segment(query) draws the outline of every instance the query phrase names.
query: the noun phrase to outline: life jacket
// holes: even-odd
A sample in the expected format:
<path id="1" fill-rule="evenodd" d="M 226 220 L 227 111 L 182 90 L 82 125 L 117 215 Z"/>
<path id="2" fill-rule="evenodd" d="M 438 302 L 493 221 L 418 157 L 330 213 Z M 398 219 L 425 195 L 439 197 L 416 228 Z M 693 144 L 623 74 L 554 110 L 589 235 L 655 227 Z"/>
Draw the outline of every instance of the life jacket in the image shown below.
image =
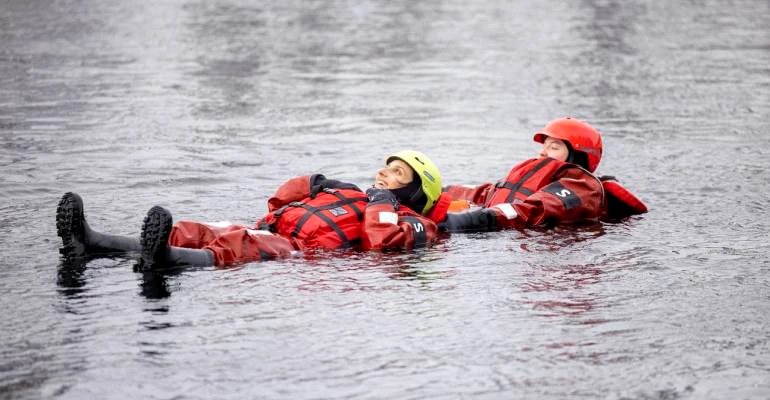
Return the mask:
<path id="1" fill-rule="evenodd" d="M 642 214 L 648 212 L 648 209 L 644 202 L 637 197 L 629 190 L 623 186 L 612 176 L 603 176 L 598 179 L 600 179 L 605 191 L 607 202 L 607 213 L 600 219 L 606 221 L 615 221 L 633 215 Z"/>
<path id="2" fill-rule="evenodd" d="M 324 248 L 329 250 L 353 247 L 360 243 L 361 224 L 364 210 L 368 201 L 368 197 L 360 191 L 351 189 L 325 189 L 313 198 L 309 197 L 301 201 L 291 202 L 268 214 L 258 224 L 258 228 L 268 230 L 281 236 L 295 238 L 294 242 L 302 248 Z"/>
<path id="3" fill-rule="evenodd" d="M 574 165 L 566 163 L 552 158 L 537 158 L 524 161 L 513 168 L 505 179 L 497 182 L 487 198 L 484 207 L 489 207 L 497 204 L 508 203 L 520 203 L 543 187 L 553 182 L 554 177 L 558 172 L 564 168 L 580 168 Z"/>

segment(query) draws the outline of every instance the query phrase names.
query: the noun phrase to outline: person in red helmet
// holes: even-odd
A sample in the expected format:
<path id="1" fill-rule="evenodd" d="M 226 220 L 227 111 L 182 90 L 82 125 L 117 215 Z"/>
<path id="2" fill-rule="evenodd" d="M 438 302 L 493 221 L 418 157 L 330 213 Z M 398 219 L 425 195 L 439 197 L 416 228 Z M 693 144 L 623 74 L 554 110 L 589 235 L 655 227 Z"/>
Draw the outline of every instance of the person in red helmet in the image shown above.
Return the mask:
<path id="1" fill-rule="evenodd" d="M 646 206 L 618 183 L 610 180 L 604 182 L 593 174 L 601 161 L 603 146 L 601 134 L 587 122 L 566 116 L 552 121 L 534 135 L 533 140 L 543 145 L 537 157 L 523 162 L 513 167 L 506 177 L 496 183 L 487 183 L 473 187 L 454 185 L 447 186 L 445 190 L 455 200 L 460 200 L 483 208 L 457 213 L 450 213 L 440 227 L 449 232 L 472 231 L 484 231 L 516 227 L 539 226 L 550 226 L 562 223 L 616 218 L 646 212 Z"/>
<path id="2" fill-rule="evenodd" d="M 340 249 L 356 247 L 365 250 L 378 250 L 429 245 L 438 233 L 437 222 L 444 220 L 451 198 L 442 191 L 441 175 L 430 159 L 419 151 L 402 151 L 387 157 L 385 166 L 377 171 L 373 186 L 364 192 L 354 185 L 327 178 L 320 174 L 296 177 L 285 182 L 268 201 L 268 213 L 251 227 L 226 223 L 204 223 L 193 221 L 180 221 L 174 224 L 171 212 L 159 206 L 151 207 L 144 220 L 140 238 L 111 235 L 92 230 L 85 221 L 82 198 L 74 193 L 65 193 L 57 209 L 57 232 L 64 242 L 60 252 L 67 257 L 95 256 L 131 252 L 141 253 L 138 270 L 150 270 L 169 265 L 207 265 L 224 266 L 285 256 L 308 249 Z"/>

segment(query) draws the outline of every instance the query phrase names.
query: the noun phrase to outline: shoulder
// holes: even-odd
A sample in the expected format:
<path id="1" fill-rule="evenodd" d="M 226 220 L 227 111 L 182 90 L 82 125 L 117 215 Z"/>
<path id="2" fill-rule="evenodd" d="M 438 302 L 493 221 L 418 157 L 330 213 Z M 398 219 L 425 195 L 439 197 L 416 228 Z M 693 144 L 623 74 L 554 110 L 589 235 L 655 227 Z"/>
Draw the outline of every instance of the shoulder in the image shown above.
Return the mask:
<path id="1" fill-rule="evenodd" d="M 585 182 L 583 183 L 598 192 L 604 192 L 601 180 L 595 175 L 579 166 L 572 164 L 565 164 L 554 176 L 554 180 L 558 181 L 567 180 L 578 181 Z"/>

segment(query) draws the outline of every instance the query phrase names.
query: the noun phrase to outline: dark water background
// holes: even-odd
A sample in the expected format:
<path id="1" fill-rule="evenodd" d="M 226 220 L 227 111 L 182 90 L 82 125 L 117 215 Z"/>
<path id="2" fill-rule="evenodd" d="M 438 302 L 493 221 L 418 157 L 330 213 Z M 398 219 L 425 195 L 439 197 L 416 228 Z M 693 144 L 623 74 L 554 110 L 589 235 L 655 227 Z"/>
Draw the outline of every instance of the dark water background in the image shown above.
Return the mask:
<path id="1" fill-rule="evenodd" d="M 3 311 L 0 356 L 0 398 L 123 399 L 295 398 L 403 399 L 598 398 L 621 399 L 765 399 L 770 397 L 770 206 L 770 4 L 766 1 L 459 1 L 206 1 L 4 0 L 0 1 L 0 307 Z M 70 190 L 82 194 L 92 227 L 114 233 L 137 234 L 145 211 L 157 203 L 171 209 L 177 218 L 251 223 L 266 210 L 265 200 L 286 177 L 318 172 L 366 186 L 387 153 L 406 148 L 421 148 L 439 164 L 447 183 L 492 181 L 538 150 L 530 136 L 550 119 L 569 114 L 587 119 L 604 133 L 606 153 L 598 173 L 615 175 L 650 205 L 651 213 L 616 224 L 454 236 L 428 250 L 312 257 L 249 264 L 232 270 L 195 269 L 160 276 L 135 273 L 128 259 L 100 259 L 83 266 L 60 263 L 54 217 L 58 197 Z"/>

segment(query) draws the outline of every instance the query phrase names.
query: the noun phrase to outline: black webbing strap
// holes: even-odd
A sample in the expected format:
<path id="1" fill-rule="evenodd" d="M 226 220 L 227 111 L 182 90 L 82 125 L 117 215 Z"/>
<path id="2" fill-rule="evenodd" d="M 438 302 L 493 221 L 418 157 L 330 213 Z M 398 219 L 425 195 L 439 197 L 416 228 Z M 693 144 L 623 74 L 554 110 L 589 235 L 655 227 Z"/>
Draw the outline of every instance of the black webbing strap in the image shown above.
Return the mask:
<path id="1" fill-rule="evenodd" d="M 359 221 L 363 218 L 363 214 L 353 203 L 360 201 L 368 201 L 368 197 L 355 197 L 349 198 L 338 192 L 333 190 L 324 190 L 333 194 L 339 198 L 339 201 L 318 207 L 311 206 L 304 203 L 295 202 L 287 204 L 287 206 L 304 208 L 307 211 L 300 219 L 291 235 L 294 237 L 298 236 L 306 222 L 314 215 L 318 216 L 323 221 L 329 225 L 337 234 L 343 242 L 343 248 L 351 247 L 354 243 L 349 240 L 344 233 L 335 222 L 320 211 L 335 209 L 349 204 L 354 211 Z"/>
<path id="2" fill-rule="evenodd" d="M 356 215 L 358 220 L 362 222 L 363 216 L 363 212 L 355 204 L 355 202 L 360 201 L 368 201 L 368 197 L 363 197 L 355 198 L 351 199 L 346 197 L 341 193 L 335 190 L 331 190 L 328 192 L 338 197 L 342 201 L 347 202 L 346 204 L 352 208 Z"/>
<path id="3" fill-rule="evenodd" d="M 303 204 L 299 202 L 291 202 L 281 207 L 273 213 L 274 218 L 271 223 L 267 223 L 263 221 L 259 224 L 258 228 L 261 230 L 266 230 L 276 234 L 277 231 L 276 226 L 282 214 L 290 207 L 295 207 Z"/>
<path id="4" fill-rule="evenodd" d="M 516 186 L 506 181 L 504 182 L 499 182 L 494 186 L 497 188 L 502 188 L 509 189 L 515 192 L 516 190 Z M 527 196 L 529 196 L 533 194 L 534 193 L 530 190 L 524 187 L 519 187 L 517 192 L 520 192 Z"/>
<path id="5" fill-rule="evenodd" d="M 275 233 L 274 226 L 275 226 L 275 222 L 274 222 L 270 224 L 266 223 L 263 219 L 258 225 L 258 229 L 261 230 L 271 231 L 269 232 Z"/>
<path id="6" fill-rule="evenodd" d="M 344 233 L 334 221 L 324 214 L 319 212 L 320 208 L 309 206 L 303 203 L 300 207 L 308 211 L 300 220 L 291 235 L 295 238 L 299 233 L 303 226 L 312 215 L 316 215 L 317 216 L 331 227 L 340 238 L 343 242 L 343 249 L 351 246 L 350 242 Z"/>
<path id="7" fill-rule="evenodd" d="M 505 203 L 510 203 L 514 200 L 516 192 L 520 192 L 528 196 L 533 193 L 528 189 L 520 187 L 525 182 L 546 165 L 555 159 L 547 158 L 547 157 L 542 160 L 533 168 L 529 171 L 520 179 L 516 183 L 512 184 L 508 182 L 500 182 L 494 186 L 498 188 L 502 187 L 510 190 L 510 192 L 506 199 Z"/>

